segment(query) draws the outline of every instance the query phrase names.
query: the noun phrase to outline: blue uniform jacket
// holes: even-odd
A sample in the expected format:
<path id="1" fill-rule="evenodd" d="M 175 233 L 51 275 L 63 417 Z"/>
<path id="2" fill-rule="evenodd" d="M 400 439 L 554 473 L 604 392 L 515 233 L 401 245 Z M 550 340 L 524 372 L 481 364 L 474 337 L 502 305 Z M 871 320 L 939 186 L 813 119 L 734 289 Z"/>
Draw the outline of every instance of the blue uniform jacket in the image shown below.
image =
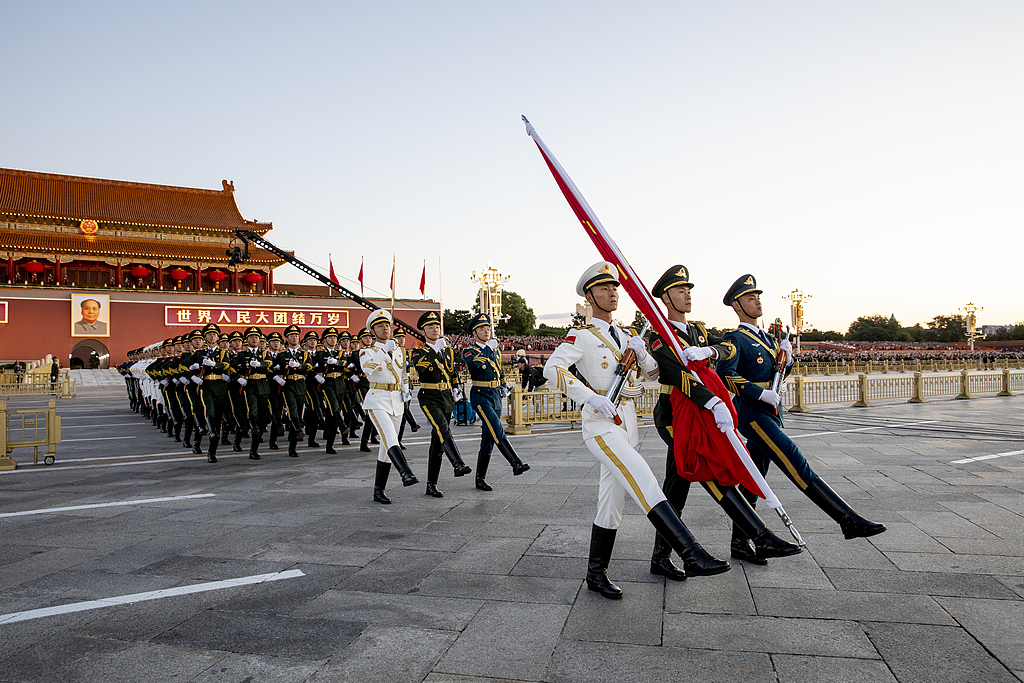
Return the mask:
<path id="1" fill-rule="evenodd" d="M 759 399 L 764 389 L 758 383 L 770 384 L 774 376 L 775 358 L 779 350 L 779 343 L 769 335 L 767 343 L 750 329 L 742 326 L 725 334 L 724 339 L 732 343 L 736 349 L 736 354 L 717 363 L 716 370 L 730 392 L 734 394 L 733 401 L 737 411 L 739 424 L 746 424 L 766 415 L 776 419 L 781 423 L 781 409 L 777 417 L 772 407 Z M 786 367 L 787 376 L 790 368 Z"/>

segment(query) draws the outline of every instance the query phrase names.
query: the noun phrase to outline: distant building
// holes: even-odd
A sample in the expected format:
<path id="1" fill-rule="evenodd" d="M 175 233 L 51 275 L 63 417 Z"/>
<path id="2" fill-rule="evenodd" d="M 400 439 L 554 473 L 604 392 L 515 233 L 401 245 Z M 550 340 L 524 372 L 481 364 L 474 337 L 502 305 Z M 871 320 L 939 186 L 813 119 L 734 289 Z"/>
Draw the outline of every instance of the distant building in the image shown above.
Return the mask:
<path id="1" fill-rule="evenodd" d="M 1012 330 L 1015 325 L 984 325 L 980 327 L 980 332 L 985 335 L 995 334 L 1002 331 L 1007 330 Z"/>

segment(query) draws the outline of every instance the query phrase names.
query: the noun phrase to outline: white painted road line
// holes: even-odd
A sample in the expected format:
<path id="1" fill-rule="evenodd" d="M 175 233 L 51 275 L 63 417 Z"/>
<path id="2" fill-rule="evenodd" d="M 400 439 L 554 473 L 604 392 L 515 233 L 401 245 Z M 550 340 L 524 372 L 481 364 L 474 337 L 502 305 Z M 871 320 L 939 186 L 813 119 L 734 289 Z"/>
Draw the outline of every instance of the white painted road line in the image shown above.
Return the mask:
<path id="1" fill-rule="evenodd" d="M 92 428 L 94 429 L 101 428 L 105 429 L 110 427 L 125 426 L 136 426 L 134 425 L 144 426 L 146 423 L 116 423 L 112 424 L 106 424 L 98 425 L 94 424 L 86 425 L 66 425 L 62 424 L 62 430 L 71 429 L 77 429 Z M 62 416 L 62 422 L 69 418 Z"/>
<path id="2" fill-rule="evenodd" d="M 135 465 L 161 465 L 167 463 L 193 461 L 206 461 L 207 455 L 191 455 L 187 457 L 160 459 L 155 458 L 147 461 L 139 461 L 119 462 L 106 464 L 90 465 L 59 466 L 21 467 L 14 470 L 0 471 L 0 475 L 10 475 L 22 473 L 28 473 L 51 472 L 69 470 L 80 470 L 96 468 L 105 468 Z M 247 453 L 232 453 L 230 454 L 217 455 L 219 459 L 248 457 Z"/>
<path id="3" fill-rule="evenodd" d="M 39 509 L 6 513 L 0 513 L 0 518 L 61 512 L 67 511 L 109 507 L 134 505 L 201 498 L 214 497 L 216 494 L 208 493 L 206 494 L 198 494 L 179 496 L 104 503 L 73 506 L 55 508 Z"/>
<path id="4" fill-rule="evenodd" d="M 826 435 L 870 431 L 875 430 L 888 429 L 940 422 L 939 420 L 928 420 L 915 422 L 894 424 L 881 426 L 866 427 L 842 430 L 821 432 L 793 435 L 789 437 L 792 439 L 821 436 Z"/>
<path id="5" fill-rule="evenodd" d="M 132 439 L 136 439 L 136 436 L 121 436 L 117 437 L 106 437 L 88 438 L 66 439 L 62 439 L 61 443 L 76 442 L 90 441 L 109 440 Z"/>
<path id="6" fill-rule="evenodd" d="M 89 601 L 0 615 L 0 625 L 57 615 L 90 610 L 119 605 L 216 590 L 304 576 L 302 570 L 288 570 L 280 572 L 191 585 Z"/>
<path id="7" fill-rule="evenodd" d="M 1024 454 L 1024 450 L 1019 450 L 997 454 L 993 454 L 974 457 L 951 461 L 951 464 L 965 464 L 973 462 L 981 461 Z"/>

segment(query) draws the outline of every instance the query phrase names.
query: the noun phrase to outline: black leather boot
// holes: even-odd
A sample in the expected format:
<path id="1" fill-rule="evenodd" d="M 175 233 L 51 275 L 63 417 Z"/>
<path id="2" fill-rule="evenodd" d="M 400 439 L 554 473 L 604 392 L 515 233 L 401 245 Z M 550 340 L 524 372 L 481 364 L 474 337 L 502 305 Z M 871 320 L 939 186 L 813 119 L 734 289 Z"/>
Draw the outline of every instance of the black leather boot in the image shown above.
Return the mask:
<path id="1" fill-rule="evenodd" d="M 530 469 L 530 465 L 523 462 L 520 459 L 506 437 L 500 440 L 497 444 L 499 450 L 512 467 L 514 476 L 520 475 Z"/>
<path id="2" fill-rule="evenodd" d="M 254 438 L 251 442 L 249 454 L 249 458 L 253 460 L 260 460 L 261 458 L 258 449 L 259 441 Z"/>
<path id="3" fill-rule="evenodd" d="M 730 546 L 731 558 L 741 560 L 756 565 L 764 566 L 768 564 L 767 559 L 758 556 L 754 545 L 738 523 L 733 522 L 732 535 Z M 745 489 L 740 489 L 740 493 L 749 504 L 751 508 L 756 511 L 757 496 Z"/>
<path id="4" fill-rule="evenodd" d="M 453 467 L 455 477 L 461 477 L 472 472 L 472 468 L 466 465 L 462 459 L 454 440 L 449 439 L 441 444 L 446 456 Z"/>
<path id="5" fill-rule="evenodd" d="M 208 452 L 208 463 L 217 463 L 216 453 L 219 442 L 219 437 L 215 435 L 211 437 Z"/>
<path id="6" fill-rule="evenodd" d="M 241 446 L 242 436 L 242 431 L 238 430 L 236 433 L 235 438 L 233 442 L 233 452 L 240 452 L 243 450 Z"/>
<path id="7" fill-rule="evenodd" d="M 278 450 L 279 446 L 277 442 L 278 435 L 276 426 L 271 425 L 270 430 L 270 436 L 268 446 L 271 450 Z"/>
<path id="8" fill-rule="evenodd" d="M 360 451 L 369 453 L 373 451 L 368 447 L 368 442 L 370 435 L 371 429 L 371 425 L 368 420 L 363 426 L 361 438 Z"/>
<path id="9" fill-rule="evenodd" d="M 436 483 L 428 482 L 426 486 L 426 495 L 437 498 L 441 498 L 444 497 L 443 493 L 437 488 Z"/>
<path id="10" fill-rule="evenodd" d="M 388 450 L 387 454 L 393 464 L 400 475 L 402 480 L 403 486 L 410 486 L 418 483 L 418 480 L 412 472 L 400 447 L 394 446 Z"/>
<path id="11" fill-rule="evenodd" d="M 588 589 L 597 592 L 608 599 L 621 599 L 623 594 L 622 590 L 608 579 L 606 571 L 609 564 L 616 534 L 616 530 L 603 528 L 595 524 L 592 528 L 592 532 L 586 580 Z"/>
<path id="12" fill-rule="evenodd" d="M 687 574 L 691 576 L 712 575 L 728 571 L 732 567 L 729 563 L 712 556 L 698 543 L 676 513 L 669 502 L 665 500 L 654 506 L 648 514 L 649 519 L 663 538 L 684 560 Z"/>
<path id="13" fill-rule="evenodd" d="M 819 478 L 810 482 L 805 494 L 821 509 L 840 525 L 845 539 L 850 539 L 873 536 L 882 533 L 887 530 L 884 524 L 869 521 L 859 515 L 823 480 Z"/>
<path id="14" fill-rule="evenodd" d="M 377 461 L 373 498 L 375 502 L 386 504 L 391 504 L 391 499 L 385 493 L 385 489 L 391 468 L 391 462 L 385 462 Z"/>
<path id="15" fill-rule="evenodd" d="M 174 440 L 177 442 L 181 442 L 181 434 L 183 423 L 181 422 L 175 422 L 173 434 Z"/>
<path id="16" fill-rule="evenodd" d="M 193 453 L 198 455 L 203 453 L 201 444 L 202 438 L 202 434 L 197 434 L 194 442 L 192 447 Z"/>
<path id="17" fill-rule="evenodd" d="M 782 557 L 798 554 L 803 551 L 800 546 L 783 540 L 770 531 L 746 499 L 735 486 L 719 487 L 723 497 L 718 502 L 737 526 L 739 531 L 753 542 L 755 553 L 755 559 L 766 560 L 773 557 Z"/>
<path id="18" fill-rule="evenodd" d="M 299 457 L 297 450 L 297 445 L 299 437 L 295 429 L 294 428 L 289 430 L 288 439 L 288 457 Z"/>
<path id="19" fill-rule="evenodd" d="M 485 480 L 486 473 L 490 458 L 490 454 L 485 454 L 481 452 L 478 456 L 476 472 L 475 485 L 478 490 L 489 491 L 493 490 L 492 486 L 488 484 Z"/>
<path id="20" fill-rule="evenodd" d="M 349 431 L 347 426 L 341 430 L 341 442 L 343 446 L 347 446 L 351 445 L 349 439 L 349 435 L 348 437 Z"/>
<path id="21" fill-rule="evenodd" d="M 655 543 L 650 566 L 650 573 L 663 576 L 670 580 L 681 581 L 687 578 L 686 572 L 675 565 L 672 561 L 671 556 L 672 548 L 665 540 L 660 533 L 656 533 Z"/>
<path id="22" fill-rule="evenodd" d="M 187 448 L 191 448 L 192 444 L 191 441 L 193 430 L 193 426 L 191 421 L 187 421 L 184 425 L 184 434 L 181 440 L 183 447 Z"/>
<path id="23" fill-rule="evenodd" d="M 326 452 L 328 454 L 337 454 L 337 451 L 334 446 L 337 434 L 337 426 L 334 424 L 329 425 L 325 430 Z"/>

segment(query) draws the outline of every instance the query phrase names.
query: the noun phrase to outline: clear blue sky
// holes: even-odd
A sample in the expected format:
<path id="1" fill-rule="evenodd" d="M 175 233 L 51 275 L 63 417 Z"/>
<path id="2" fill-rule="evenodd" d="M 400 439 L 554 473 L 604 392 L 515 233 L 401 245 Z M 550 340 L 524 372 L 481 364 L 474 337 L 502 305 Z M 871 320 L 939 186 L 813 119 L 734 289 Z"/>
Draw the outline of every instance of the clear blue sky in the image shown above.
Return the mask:
<path id="1" fill-rule="evenodd" d="M 518 119 L 525 113 L 577 183 L 648 285 L 673 263 L 687 264 L 696 283 L 694 317 L 720 327 L 735 322 L 720 298 L 740 273 L 756 274 L 769 318 L 787 314 L 782 295 L 797 287 L 813 295 L 806 318 L 819 328 L 844 330 L 858 314 L 891 313 L 908 325 L 974 302 L 985 307 L 978 323 L 993 324 L 1024 320 L 1015 280 L 1024 239 L 1024 2 L 640 2 L 68 3 L 0 1 L 5 66 L 0 71 L 0 166 L 210 188 L 232 179 L 243 215 L 275 223 L 270 239 L 326 270 L 329 251 L 339 274 L 354 280 L 364 254 L 368 286 L 386 292 L 393 253 L 397 254 L 399 296 L 415 296 L 424 259 L 428 270 L 428 296 L 437 297 L 437 259 L 442 258 L 444 306 L 468 309 L 476 293 L 468 275 L 491 261 L 541 317 L 573 311 L 575 280 L 597 257 Z M 302 274 L 282 268 L 275 280 L 300 282 Z M 627 301 L 620 317 L 633 318 Z"/>

